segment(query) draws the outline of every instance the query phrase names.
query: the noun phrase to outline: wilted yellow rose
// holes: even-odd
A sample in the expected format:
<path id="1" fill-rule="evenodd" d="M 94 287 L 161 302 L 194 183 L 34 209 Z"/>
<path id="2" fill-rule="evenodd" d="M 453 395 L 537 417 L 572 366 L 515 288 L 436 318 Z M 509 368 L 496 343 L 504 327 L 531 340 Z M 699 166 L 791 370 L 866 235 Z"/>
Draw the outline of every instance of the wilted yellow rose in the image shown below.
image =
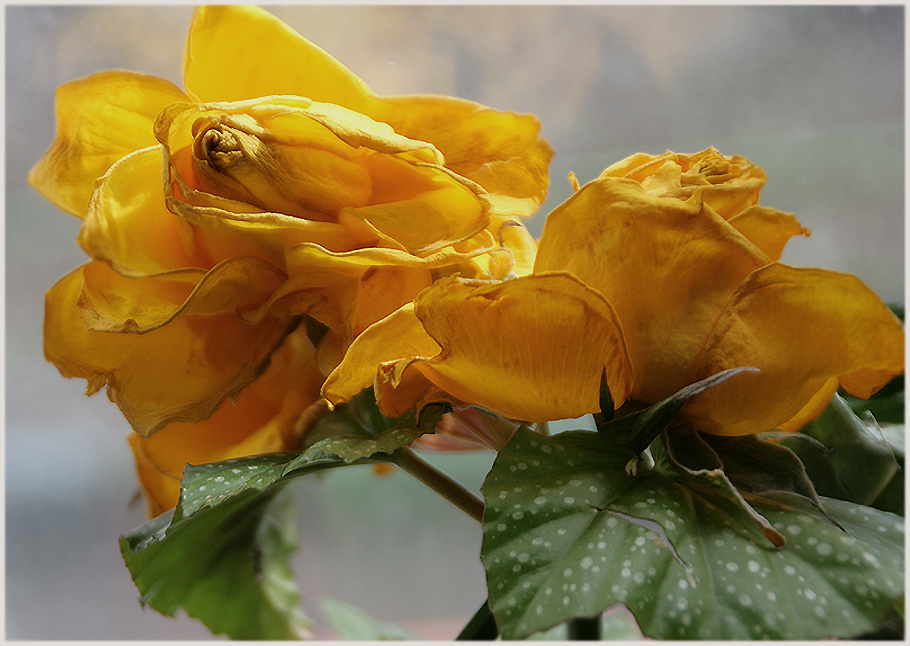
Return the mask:
<path id="1" fill-rule="evenodd" d="M 65 375 L 88 379 L 90 394 L 104 386 L 137 432 L 147 436 L 173 422 L 203 420 L 262 373 L 274 351 L 305 314 L 326 327 L 316 352 L 325 373 L 337 363 L 352 340 L 366 327 L 408 303 L 437 278 L 453 273 L 485 279 L 530 273 L 536 246 L 521 222 L 545 198 L 550 151 L 533 116 L 499 112 L 468 101 L 440 96 L 378 97 L 348 69 L 264 11 L 250 7 L 220 6 L 197 9 L 190 28 L 184 64 L 184 91 L 164 80 L 130 72 L 105 72 L 63 85 L 57 93 L 57 138 L 30 174 L 30 182 L 59 206 L 84 219 L 78 240 L 92 260 L 60 281 L 47 294 L 45 353 Z"/>
<path id="2" fill-rule="evenodd" d="M 599 177 L 627 178 L 639 182 L 647 193 L 654 196 L 689 200 L 697 192 L 704 203 L 768 255 L 773 260 L 778 260 L 788 240 L 795 235 L 809 235 L 809 230 L 803 227 L 792 214 L 759 205 L 759 193 L 768 178 L 762 168 L 740 155 L 724 156 L 713 147 L 697 153 L 681 154 L 669 151 L 661 155 L 635 154 L 607 168 Z"/>
<path id="3" fill-rule="evenodd" d="M 899 321 L 867 286 L 854 276 L 822 269 L 790 267 L 777 261 L 786 239 L 805 231 L 791 215 L 756 206 L 759 183 L 732 200 L 732 192 L 713 192 L 715 171 L 724 162 L 764 181 L 764 173 L 741 158 L 721 158 L 708 150 L 710 162 L 697 167 L 690 156 L 667 154 L 659 166 L 673 180 L 648 182 L 649 174 L 633 177 L 643 158 L 639 155 L 613 166 L 548 215 L 532 274 L 491 286 L 453 277 L 426 289 L 415 302 L 368 328 L 354 343 L 341 365 L 328 378 L 322 392 L 332 402 L 342 401 L 374 381 L 383 411 L 396 412 L 437 399 L 479 405 L 514 419 L 537 422 L 572 417 L 599 411 L 598 386 L 604 373 L 616 407 L 629 399 L 653 404 L 694 382 L 728 368 L 753 365 L 762 371 L 738 376 L 692 399 L 682 413 L 702 431 L 724 435 L 745 435 L 777 428 L 794 429 L 821 411 L 839 385 L 856 396 L 868 397 L 903 369 L 903 330 Z M 685 185 L 707 187 L 681 192 L 677 179 L 699 167 L 707 177 L 686 179 Z M 407 330 L 408 345 L 396 347 L 394 338 Z M 763 225 L 737 227 L 753 217 Z M 734 172 L 731 187 L 739 183 Z"/>
<path id="4" fill-rule="evenodd" d="M 172 422 L 147 439 L 133 432 L 127 439 L 134 455 L 141 487 L 146 499 L 148 515 L 156 516 L 175 506 L 179 497 L 181 477 L 186 463 L 203 464 L 256 454 L 298 450 L 301 444 L 301 434 L 310 418 L 319 414 L 324 406 L 319 391 L 323 378 L 315 363 L 313 348 L 303 329 L 299 329 L 287 337 L 281 347 L 272 354 L 269 367 L 258 379 L 241 391 L 236 400 L 223 402 L 210 418 L 196 423 Z"/>

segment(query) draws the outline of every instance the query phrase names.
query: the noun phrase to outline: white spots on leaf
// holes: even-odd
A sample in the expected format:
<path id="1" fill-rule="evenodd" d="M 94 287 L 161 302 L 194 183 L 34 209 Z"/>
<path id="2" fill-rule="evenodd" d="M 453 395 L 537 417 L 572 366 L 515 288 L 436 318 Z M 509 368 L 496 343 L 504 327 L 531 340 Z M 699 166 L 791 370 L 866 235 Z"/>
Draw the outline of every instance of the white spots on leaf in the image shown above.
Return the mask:
<path id="1" fill-rule="evenodd" d="M 581 568 L 587 570 L 593 565 L 594 561 L 590 556 L 585 556 L 580 563 Z"/>
<path id="2" fill-rule="evenodd" d="M 748 563 L 748 567 L 750 571 L 754 573 L 758 573 L 761 569 L 761 567 L 759 563 L 751 559 Z"/>
<path id="3" fill-rule="evenodd" d="M 736 563 L 731 561 L 726 564 L 726 569 L 732 572 L 735 572 L 739 570 L 739 565 Z"/>
<path id="4" fill-rule="evenodd" d="M 539 496 L 534 499 L 534 504 L 538 505 L 542 505 L 546 503 L 548 499 L 544 496 Z"/>

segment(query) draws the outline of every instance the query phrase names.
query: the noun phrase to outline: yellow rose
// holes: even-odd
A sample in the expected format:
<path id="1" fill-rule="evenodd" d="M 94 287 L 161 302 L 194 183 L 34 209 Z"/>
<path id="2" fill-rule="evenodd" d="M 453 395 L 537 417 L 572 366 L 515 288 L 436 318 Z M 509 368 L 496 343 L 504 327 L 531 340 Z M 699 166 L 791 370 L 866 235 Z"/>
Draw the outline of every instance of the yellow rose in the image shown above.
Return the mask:
<path id="1" fill-rule="evenodd" d="M 287 337 L 283 345 L 273 353 L 269 367 L 258 379 L 241 391 L 235 401 L 224 401 L 210 418 L 196 423 L 172 422 L 147 439 L 133 432 L 127 439 L 134 455 L 141 487 L 146 499 L 148 516 L 156 516 L 175 506 L 178 500 L 183 469 L 187 463 L 202 464 L 262 453 L 299 450 L 302 433 L 310 417 L 320 412 L 324 405 L 318 392 L 324 378 L 315 363 L 312 347 L 303 330 L 299 329 Z"/>
<path id="2" fill-rule="evenodd" d="M 774 260 L 778 260 L 787 241 L 795 235 L 809 235 L 809 230 L 802 227 L 793 215 L 759 205 L 759 193 L 768 178 L 762 168 L 740 155 L 724 156 L 713 147 L 697 153 L 681 154 L 669 151 L 662 155 L 635 154 L 607 168 L 599 177 L 627 178 L 639 182 L 649 195 L 687 200 L 697 192 L 702 201 Z"/>
<path id="3" fill-rule="evenodd" d="M 135 430 L 145 437 L 173 422 L 203 420 L 263 373 L 271 354 L 305 314 L 326 327 L 317 350 L 318 364 L 328 373 L 361 330 L 406 304 L 437 278 L 454 273 L 486 280 L 530 273 L 536 246 L 519 219 L 530 214 L 545 197 L 550 151 L 533 116 L 499 112 L 471 102 L 440 96 L 379 97 L 340 63 L 261 9 L 234 6 L 198 8 L 190 27 L 184 65 L 185 92 L 164 80 L 129 72 L 105 72 L 66 84 L 57 92 L 57 137 L 28 179 L 57 205 L 84 219 L 78 240 L 92 260 L 60 281 L 47 293 L 45 352 L 65 375 L 88 379 L 90 394 L 105 386 Z"/>
<path id="4" fill-rule="evenodd" d="M 354 342 L 343 362 L 327 379 L 322 392 L 332 402 L 343 401 L 374 381 L 382 410 L 396 412 L 437 399 L 479 405 L 514 419 L 534 422 L 574 417 L 599 411 L 598 386 L 604 373 L 616 407 L 629 399 L 653 404 L 694 382 L 728 368 L 753 365 L 762 371 L 738 376 L 692 399 L 682 413 L 702 431 L 724 435 L 743 435 L 779 428 L 794 430 L 820 412 L 839 385 L 858 397 L 868 397 L 903 369 L 904 334 L 900 322 L 868 287 L 853 276 L 823 269 L 790 267 L 777 261 L 785 239 L 804 231 L 792 216 L 736 200 L 742 210 L 728 219 L 709 204 L 703 188 L 671 197 L 638 178 L 611 176 L 619 168 L 638 165 L 627 160 L 588 184 L 547 217 L 533 273 L 492 286 L 452 277 L 425 290 L 415 302 L 370 327 Z M 735 227 L 735 219 L 747 217 L 780 224 L 775 233 L 767 227 Z M 394 347 L 397 333 L 407 333 L 407 347 Z M 751 239 L 747 232 L 770 232 Z M 694 157 L 667 155 L 670 160 Z"/>

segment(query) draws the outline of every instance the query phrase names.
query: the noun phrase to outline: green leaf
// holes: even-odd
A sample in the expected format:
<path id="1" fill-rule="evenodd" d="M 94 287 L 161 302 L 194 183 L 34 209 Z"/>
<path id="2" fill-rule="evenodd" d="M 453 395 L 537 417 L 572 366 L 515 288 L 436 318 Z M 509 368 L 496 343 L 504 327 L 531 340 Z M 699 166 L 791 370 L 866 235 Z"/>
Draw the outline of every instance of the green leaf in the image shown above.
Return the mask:
<path id="1" fill-rule="evenodd" d="M 273 488 L 263 492 L 248 491 L 223 503 L 172 523 L 168 513 L 120 537 L 121 551 L 141 595 L 140 601 L 171 617 L 180 606 L 190 615 L 202 621 L 215 634 L 225 634 L 235 639 L 295 639 L 307 636 L 309 623 L 299 608 L 299 598 L 288 563 L 289 554 L 295 549 L 296 539 L 290 505 L 270 505 L 279 491 Z"/>
<path id="2" fill-rule="evenodd" d="M 801 442 L 796 438 L 784 438 L 781 442 L 799 456 L 819 494 L 868 505 L 873 502 L 899 473 L 899 464 L 889 443 L 875 420 L 861 420 L 839 395 L 835 395 L 829 405 L 821 415 L 803 428 L 801 433 L 817 440 L 831 451 L 822 451 L 810 444 Z"/>
<path id="3" fill-rule="evenodd" d="M 868 399 L 862 399 L 842 392 L 843 398 L 857 415 L 861 415 L 867 411 L 871 412 L 879 423 L 904 424 L 905 380 L 904 375 L 899 375 L 885 385 Z"/>
<path id="4" fill-rule="evenodd" d="M 365 641 L 416 640 L 420 638 L 410 631 L 393 623 L 380 622 L 355 606 L 332 599 L 327 598 L 322 600 L 320 607 L 328 622 L 335 632 L 338 639 L 346 641 Z"/>
<path id="5" fill-rule="evenodd" d="M 610 436 L 615 443 L 628 447 L 636 454 L 640 454 L 676 417 L 683 405 L 692 397 L 735 376 L 744 372 L 757 372 L 758 368 L 748 367 L 740 367 L 723 371 L 688 386 L 660 402 L 643 409 L 598 425 L 598 431 Z"/>
<path id="6" fill-rule="evenodd" d="M 548 438 L 520 429 L 497 459 L 483 487 L 486 503 L 482 560 L 487 572 L 491 607 L 504 639 L 520 639 L 576 617 L 593 617 L 615 603 L 625 604 L 633 613 L 644 635 L 656 639 L 712 639 L 716 640 L 849 638 L 874 629 L 891 604 L 903 593 L 903 521 L 898 516 L 838 500 L 823 500 L 826 510 L 846 531 L 783 496 L 749 497 L 749 501 L 787 540 L 787 547 L 773 548 L 750 521 L 729 510 L 729 501 L 711 491 L 689 488 L 685 475 L 650 469 L 630 478 L 623 469 L 633 452 L 615 446 L 601 433 L 568 432 Z"/>
<path id="7" fill-rule="evenodd" d="M 440 406 L 428 406 L 419 421 L 412 415 L 389 421 L 362 398 L 350 406 L 328 415 L 326 424 L 333 432 L 301 453 L 266 454 L 185 467 L 177 509 L 151 521 L 121 537 L 121 551 L 141 595 L 140 601 L 166 615 L 173 615 L 179 607 L 205 624 L 214 634 L 225 634 L 234 639 L 292 639 L 305 635 L 308 624 L 299 608 L 300 598 L 288 563 L 296 542 L 288 509 L 271 503 L 288 482 L 303 475 L 350 464 L 395 462 L 394 452 L 434 427 L 446 409 Z"/>
<path id="8" fill-rule="evenodd" d="M 342 434 L 326 438 L 313 446 L 329 454 L 341 457 L 348 462 L 382 453 L 390 454 L 402 447 L 410 444 L 420 436 L 433 431 L 445 413 L 449 410 L 447 406 L 439 404 L 430 404 L 421 411 L 419 419 L 412 413 L 398 419 L 394 425 L 369 436 L 350 434 Z"/>
<path id="9" fill-rule="evenodd" d="M 444 404 L 428 404 L 419 413 L 411 411 L 396 419 L 383 416 L 378 407 L 371 389 L 366 389 L 349 401 L 339 405 L 311 429 L 307 436 L 307 445 L 344 458 L 348 462 L 380 453 L 390 454 L 399 448 L 408 445 L 423 434 L 433 432 L 437 424 L 450 407 Z"/>
<path id="10" fill-rule="evenodd" d="M 707 490 L 719 497 L 718 502 L 723 501 L 725 510 L 733 516 L 744 516 L 757 525 L 763 536 L 775 546 L 780 547 L 786 544 L 784 537 L 772 527 L 770 522 L 750 505 L 725 471 L 725 465 L 717 451 L 710 445 L 705 436 L 697 432 L 691 424 L 682 424 L 674 427 L 671 432 L 663 432 L 663 441 L 652 445 L 661 460 L 658 466 L 668 466 L 684 476 L 688 486 Z M 817 495 L 812 500 L 817 503 Z"/>

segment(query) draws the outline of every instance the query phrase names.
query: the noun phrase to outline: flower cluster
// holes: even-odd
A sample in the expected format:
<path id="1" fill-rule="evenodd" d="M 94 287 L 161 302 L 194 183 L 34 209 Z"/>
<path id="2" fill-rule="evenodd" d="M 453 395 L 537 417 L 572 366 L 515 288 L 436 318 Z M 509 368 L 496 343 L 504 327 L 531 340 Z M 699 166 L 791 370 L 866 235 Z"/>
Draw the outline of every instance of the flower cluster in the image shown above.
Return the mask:
<path id="1" fill-rule="evenodd" d="M 653 403 L 724 368 L 758 367 L 696 397 L 683 409 L 683 416 L 707 434 L 744 435 L 774 429 L 794 430 L 820 412 L 838 387 L 865 398 L 903 370 L 902 326 L 872 291 L 853 276 L 778 262 L 789 238 L 808 234 L 793 215 L 758 205 L 765 172 L 744 158 L 717 153 L 635 155 L 606 169 L 550 214 L 538 247 L 522 223 L 546 197 L 551 151 L 534 116 L 500 112 L 465 100 L 435 95 L 379 97 L 343 65 L 260 9 L 234 6 L 198 8 L 190 28 L 184 64 L 184 90 L 162 79 L 129 72 L 105 72 L 66 84 L 57 91 L 57 139 L 30 174 L 30 182 L 60 207 L 84 220 L 77 240 L 91 259 L 48 290 L 45 329 L 45 354 L 65 376 L 86 378 L 90 395 L 104 387 L 134 429 L 130 442 L 151 515 L 176 505 L 183 465 L 298 448 L 313 419 L 371 386 L 383 413 L 392 418 L 436 400 L 487 409 L 506 419 L 494 421 L 473 411 L 447 417 L 427 445 L 458 449 L 474 441 L 499 449 L 516 426 L 508 421 L 541 422 L 597 412 L 602 374 L 617 408 L 627 401 Z"/>
<path id="2" fill-rule="evenodd" d="M 318 388 L 360 331 L 411 301 L 438 278 L 453 274 L 493 280 L 530 272 L 536 246 L 521 221 L 545 199 L 551 153 L 533 116 L 499 112 L 465 100 L 430 95 L 379 97 L 345 67 L 267 13 L 254 7 L 202 7 L 196 12 L 188 36 L 184 74 L 185 91 L 162 79 L 121 71 L 101 73 L 63 85 L 57 93 L 58 132 L 52 146 L 30 174 L 30 182 L 64 210 L 84 219 L 78 240 L 91 259 L 47 292 L 45 353 L 64 375 L 86 378 L 90 394 L 105 386 L 139 437 L 130 440 L 154 512 L 173 505 L 179 474 L 185 461 L 210 461 L 258 451 L 297 448 L 303 428 L 296 420 L 313 404 L 320 408 Z M 321 331 L 316 348 L 299 339 L 302 316 Z"/>

